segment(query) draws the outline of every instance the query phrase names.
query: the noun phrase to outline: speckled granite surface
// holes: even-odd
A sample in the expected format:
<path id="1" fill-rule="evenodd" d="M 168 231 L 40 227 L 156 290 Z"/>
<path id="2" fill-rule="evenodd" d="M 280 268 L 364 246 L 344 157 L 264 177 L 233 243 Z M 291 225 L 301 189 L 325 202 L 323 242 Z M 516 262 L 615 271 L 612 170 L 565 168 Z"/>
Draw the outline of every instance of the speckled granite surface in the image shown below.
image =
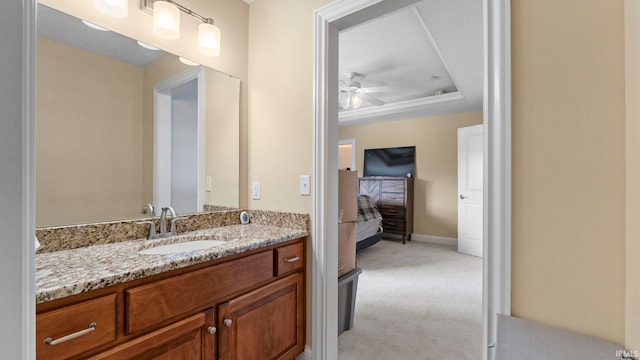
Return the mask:
<path id="1" fill-rule="evenodd" d="M 41 245 L 37 252 L 39 254 L 49 252 L 80 248 L 92 245 L 108 244 L 145 238 L 149 235 L 149 224 L 137 224 L 143 221 L 154 221 L 156 229 L 160 229 L 158 217 L 108 222 L 54 227 L 36 229 L 36 235 Z M 177 232 L 181 233 L 231 225 L 240 224 L 240 210 L 210 212 L 182 215 L 178 216 L 187 218 L 177 222 Z M 276 226 L 294 229 L 303 229 L 309 231 L 309 215 L 305 214 L 259 210 L 248 210 L 251 218 L 251 223 Z M 167 223 L 167 228 L 171 227 Z"/>
<path id="2" fill-rule="evenodd" d="M 211 212 L 230 211 L 239 210 L 239 208 L 235 207 L 216 205 L 212 205 L 204 204 L 203 207 L 203 211 L 206 212 Z"/>
<path id="3" fill-rule="evenodd" d="M 145 238 L 149 235 L 149 224 L 137 224 L 143 221 L 153 221 L 159 230 L 159 218 L 155 218 L 148 218 L 66 226 L 44 228 L 36 229 L 36 235 L 41 245 L 36 253 L 41 253 L 85 247 L 91 245 L 107 244 Z M 187 219 L 176 222 L 178 233 L 205 229 L 236 224 L 240 224 L 239 216 L 240 210 L 232 211 L 204 213 L 178 215 Z M 171 227 L 167 223 L 167 228 Z"/>
<path id="4" fill-rule="evenodd" d="M 256 222 L 248 225 L 233 225 L 192 232 L 165 239 L 124 241 L 36 254 L 36 303 L 48 301 L 172 270 L 227 256 L 236 254 L 302 237 L 308 236 L 308 229 L 286 227 L 260 224 Z M 165 255 L 139 255 L 138 250 L 175 242 L 206 239 L 225 240 L 224 244 L 208 249 Z M 309 215 L 303 215 L 308 220 Z"/>
<path id="5" fill-rule="evenodd" d="M 258 224 L 278 226 L 296 229 L 301 229 L 308 230 L 310 218 L 308 214 L 295 213 L 258 210 L 250 210 L 250 222 Z"/>

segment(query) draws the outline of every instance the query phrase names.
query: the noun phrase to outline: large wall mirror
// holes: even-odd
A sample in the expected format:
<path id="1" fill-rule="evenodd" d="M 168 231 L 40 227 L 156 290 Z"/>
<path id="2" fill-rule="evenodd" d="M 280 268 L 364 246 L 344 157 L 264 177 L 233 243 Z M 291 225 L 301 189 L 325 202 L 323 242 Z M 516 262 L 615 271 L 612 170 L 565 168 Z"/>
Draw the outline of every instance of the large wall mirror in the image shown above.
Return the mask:
<path id="1" fill-rule="evenodd" d="M 45 227 L 129 219 L 149 216 L 140 213 L 145 203 L 158 206 L 173 205 L 180 214 L 204 211 L 219 211 L 239 207 L 239 114 L 240 80 L 211 68 L 183 64 L 176 55 L 144 47 L 135 40 L 104 29 L 96 29 L 69 15 L 40 4 L 37 10 L 38 28 L 36 78 L 36 227 Z"/>

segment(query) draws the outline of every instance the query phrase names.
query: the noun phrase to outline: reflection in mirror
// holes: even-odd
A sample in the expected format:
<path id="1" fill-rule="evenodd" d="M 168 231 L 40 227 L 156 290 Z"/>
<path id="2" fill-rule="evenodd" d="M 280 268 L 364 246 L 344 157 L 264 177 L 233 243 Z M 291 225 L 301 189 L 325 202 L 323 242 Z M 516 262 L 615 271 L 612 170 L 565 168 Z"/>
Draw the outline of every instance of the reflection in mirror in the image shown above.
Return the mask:
<path id="1" fill-rule="evenodd" d="M 177 205 L 179 213 L 220 210 L 239 207 L 239 105 L 240 83 L 238 79 L 209 68 L 186 66 L 174 55 L 141 47 L 136 41 L 111 32 L 90 28 L 78 19 L 42 5 L 38 5 L 38 24 L 36 98 L 36 221 L 38 227 L 44 227 L 146 217 L 141 211 L 145 203 L 163 206 L 184 203 L 189 205 Z M 154 100 L 154 91 L 159 94 L 158 87 L 186 74 L 199 72 L 195 85 L 183 92 L 178 89 L 164 93 L 177 95 L 167 105 Z M 157 176 L 157 161 L 161 161 L 176 169 L 194 163 L 196 175 L 182 183 L 183 171 L 169 172 L 170 178 Z M 154 150 L 154 139 L 159 129 L 153 125 L 164 117 L 166 135 L 162 153 Z M 161 204 L 156 187 L 162 181 L 169 182 L 175 188 Z M 188 202 L 181 196 L 188 191 L 198 202 Z M 188 116 L 174 115 L 179 107 L 187 108 Z M 186 128 L 194 131 L 191 138 L 183 137 Z"/>

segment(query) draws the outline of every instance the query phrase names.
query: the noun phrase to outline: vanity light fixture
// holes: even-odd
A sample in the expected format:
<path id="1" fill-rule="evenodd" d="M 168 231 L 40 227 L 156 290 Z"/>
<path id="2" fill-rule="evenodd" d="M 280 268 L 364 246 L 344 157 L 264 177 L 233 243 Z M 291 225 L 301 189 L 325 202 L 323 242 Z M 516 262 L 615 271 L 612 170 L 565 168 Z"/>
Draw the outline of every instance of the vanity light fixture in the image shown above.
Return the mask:
<path id="1" fill-rule="evenodd" d="M 172 0 L 140 0 L 140 8 L 153 14 L 153 29 L 156 34 L 166 39 L 178 39 L 180 35 L 180 11 L 195 18 L 203 22 L 198 27 L 197 50 L 202 54 L 206 56 L 220 56 L 221 30 L 215 25 L 212 18 L 208 18 L 201 15 Z"/>
<path id="2" fill-rule="evenodd" d="M 213 19 L 208 18 L 206 22 L 198 26 L 198 51 L 204 55 L 209 56 L 220 56 L 220 46 L 221 34 L 220 29 L 213 24 Z"/>
<path id="3" fill-rule="evenodd" d="M 155 34 L 165 39 L 174 40 L 179 38 L 180 34 L 180 11 L 177 6 L 167 1 L 162 1 L 158 0 L 158 1 L 153 2 L 153 30 Z"/>
<path id="4" fill-rule="evenodd" d="M 109 29 L 102 27 L 98 25 L 97 25 L 85 20 L 82 20 L 83 23 L 87 26 L 94 29 L 101 31 L 109 31 Z"/>
<path id="5" fill-rule="evenodd" d="M 124 18 L 128 16 L 128 0 L 93 0 L 94 7 L 105 14 L 113 17 L 120 18 Z"/>

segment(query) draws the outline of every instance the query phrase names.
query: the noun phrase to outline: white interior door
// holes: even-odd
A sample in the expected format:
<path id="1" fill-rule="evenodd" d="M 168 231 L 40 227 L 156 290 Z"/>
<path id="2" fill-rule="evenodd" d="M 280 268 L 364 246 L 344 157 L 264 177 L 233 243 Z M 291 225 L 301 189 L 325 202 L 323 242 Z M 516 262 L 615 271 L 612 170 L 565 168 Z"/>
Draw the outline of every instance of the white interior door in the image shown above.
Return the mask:
<path id="1" fill-rule="evenodd" d="M 483 253 L 483 145 L 484 137 L 482 124 L 458 129 L 458 252 L 481 257 Z"/>

